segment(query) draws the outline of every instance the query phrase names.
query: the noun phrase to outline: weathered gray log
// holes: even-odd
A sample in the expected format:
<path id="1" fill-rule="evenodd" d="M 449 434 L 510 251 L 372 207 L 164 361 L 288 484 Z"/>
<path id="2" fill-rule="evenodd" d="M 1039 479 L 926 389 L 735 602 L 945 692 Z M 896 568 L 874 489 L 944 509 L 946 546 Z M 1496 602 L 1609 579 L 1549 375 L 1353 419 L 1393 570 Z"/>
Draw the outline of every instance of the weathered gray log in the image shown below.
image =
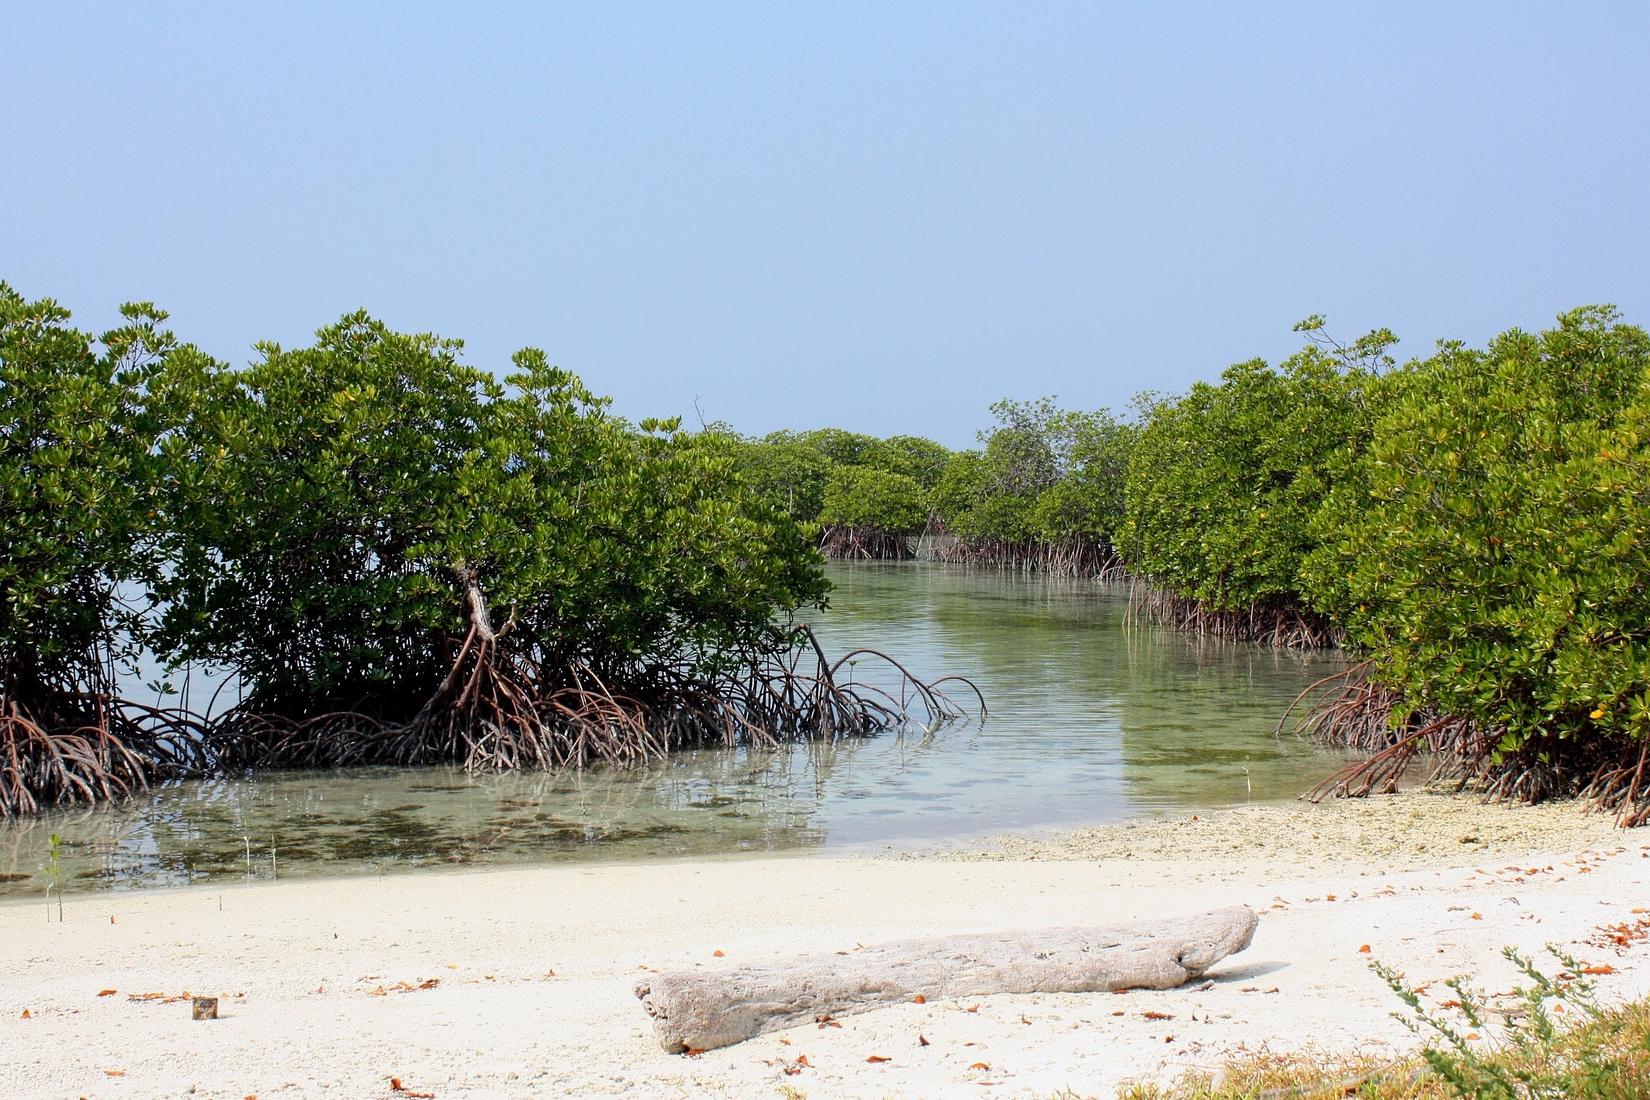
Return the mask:
<path id="1" fill-rule="evenodd" d="M 1220 960 L 1249 946 L 1258 916 L 1247 907 L 1232 907 L 1169 921 L 1140 921 L 1107 927 L 1064 928 L 976 934 L 896 941 L 843 954 L 805 956 L 786 963 L 721 970 L 654 974 L 636 983 L 635 992 L 653 1019 L 656 1036 L 667 1051 L 708 1050 L 740 1042 L 758 1034 L 913 1000 L 980 996 L 997 993 L 1082 992 L 1173 988 L 1197 977 Z"/>

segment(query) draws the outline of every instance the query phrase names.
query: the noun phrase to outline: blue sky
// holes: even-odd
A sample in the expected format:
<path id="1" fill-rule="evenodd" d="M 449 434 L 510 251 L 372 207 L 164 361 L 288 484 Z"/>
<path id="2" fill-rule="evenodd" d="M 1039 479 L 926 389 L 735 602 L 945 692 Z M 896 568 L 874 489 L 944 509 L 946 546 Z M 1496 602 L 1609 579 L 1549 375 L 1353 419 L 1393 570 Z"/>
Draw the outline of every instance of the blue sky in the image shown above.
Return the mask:
<path id="1" fill-rule="evenodd" d="M 1443 335 L 1477 342 L 1508 326 L 1539 327 L 1570 305 L 1609 300 L 1650 324 L 1650 4 L 1129 5 L 948 3 L 740 4 L 53 5 L 8 6 L 0 36 L 0 276 L 28 294 L 57 296 L 90 328 L 109 324 L 120 300 L 151 298 L 172 311 L 177 331 L 228 361 L 245 362 L 256 339 L 298 344 L 338 314 L 363 306 L 397 326 L 463 337 L 474 364 L 501 369 L 516 346 L 538 345 L 633 417 L 694 412 L 752 431 L 829 425 L 968 443 L 995 398 L 1056 394 L 1069 406 L 1119 405 L 1140 388 L 1178 389 L 1239 359 L 1288 354 L 1293 320 L 1322 311 L 1340 335 L 1390 325 L 1415 354 Z"/>

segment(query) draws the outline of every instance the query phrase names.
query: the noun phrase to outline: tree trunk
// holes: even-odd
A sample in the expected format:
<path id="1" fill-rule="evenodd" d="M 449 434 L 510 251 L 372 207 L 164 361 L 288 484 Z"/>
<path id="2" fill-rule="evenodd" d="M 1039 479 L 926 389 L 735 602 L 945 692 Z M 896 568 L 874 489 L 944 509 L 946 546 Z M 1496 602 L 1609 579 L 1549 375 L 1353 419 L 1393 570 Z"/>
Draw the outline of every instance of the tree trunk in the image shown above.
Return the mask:
<path id="1" fill-rule="evenodd" d="M 1170 921 L 1144 921 L 1114 926 L 989 933 L 897 941 L 848 953 L 802 957 L 790 962 L 717 971 L 656 974 L 636 983 L 635 992 L 654 1021 L 656 1035 L 666 1051 L 706 1050 L 737 1043 L 758 1034 L 909 1001 L 919 995 L 928 1000 L 1005 993 L 1109 991 L 1134 988 L 1167 989 L 1181 985 L 1249 944 L 1259 918 L 1247 907 L 1231 907 Z"/>

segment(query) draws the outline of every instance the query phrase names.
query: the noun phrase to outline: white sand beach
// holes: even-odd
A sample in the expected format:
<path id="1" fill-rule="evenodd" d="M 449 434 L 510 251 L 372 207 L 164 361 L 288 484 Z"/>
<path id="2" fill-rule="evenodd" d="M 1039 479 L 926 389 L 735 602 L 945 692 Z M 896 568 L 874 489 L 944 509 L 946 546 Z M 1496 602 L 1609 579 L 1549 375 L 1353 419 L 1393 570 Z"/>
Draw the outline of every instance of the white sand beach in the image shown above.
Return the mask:
<path id="1" fill-rule="evenodd" d="M 1614 972 L 1598 980 L 1607 1000 L 1650 992 L 1650 946 L 1588 946 L 1601 926 L 1642 921 L 1650 907 L 1650 839 L 1569 807 L 1512 808 L 1426 793 L 1363 802 L 1259 807 L 894 858 L 761 857 L 299 881 L 139 893 L 70 892 L 59 924 L 38 900 L 0 905 L 0 1097 L 435 1097 L 590 1096 L 679 1097 L 990 1097 L 1107 1096 L 1128 1077 L 1167 1077 L 1257 1049 L 1396 1052 L 1413 1040 L 1388 1014 L 1398 1004 L 1366 965 L 1377 958 L 1422 983 L 1465 972 L 1494 992 L 1513 981 L 1499 949 L 1557 943 Z M 1108 922 L 1240 903 L 1262 913 L 1253 946 L 1211 970 L 1212 983 L 1163 992 L 1022 995 L 910 1004 L 769 1035 L 692 1057 L 663 1053 L 630 987 L 644 970 L 760 963 L 916 935 Z M 220 1020 L 192 1022 L 184 991 L 222 997 Z"/>

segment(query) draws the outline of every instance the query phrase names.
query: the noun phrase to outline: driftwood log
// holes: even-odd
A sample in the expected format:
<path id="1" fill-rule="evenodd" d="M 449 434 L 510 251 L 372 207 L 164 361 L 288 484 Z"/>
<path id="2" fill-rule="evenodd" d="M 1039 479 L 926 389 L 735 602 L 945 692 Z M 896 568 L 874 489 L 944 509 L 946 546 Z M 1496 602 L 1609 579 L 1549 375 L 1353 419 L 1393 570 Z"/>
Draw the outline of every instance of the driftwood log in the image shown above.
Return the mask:
<path id="1" fill-rule="evenodd" d="M 1170 921 L 1143 921 L 1113 926 L 986 933 L 897 941 L 842 954 L 807 956 L 785 963 L 710 971 L 653 974 L 637 983 L 634 990 L 653 1019 L 656 1036 L 667 1051 L 708 1050 L 740 1042 L 758 1034 L 914 1000 L 979 996 L 998 993 L 1079 992 L 1174 988 L 1199 975 L 1220 960 L 1249 946 L 1258 916 L 1247 907 L 1231 907 Z"/>

